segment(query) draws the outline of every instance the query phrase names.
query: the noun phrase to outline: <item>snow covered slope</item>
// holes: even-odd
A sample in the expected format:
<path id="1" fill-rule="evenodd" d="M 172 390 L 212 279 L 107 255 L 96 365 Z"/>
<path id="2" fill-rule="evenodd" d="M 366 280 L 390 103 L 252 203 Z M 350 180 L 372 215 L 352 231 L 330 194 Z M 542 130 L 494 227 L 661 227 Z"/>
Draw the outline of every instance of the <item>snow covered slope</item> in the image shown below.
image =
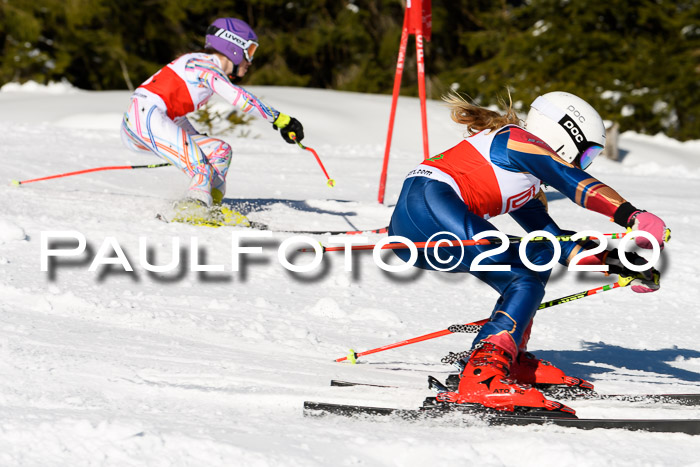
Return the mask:
<path id="1" fill-rule="evenodd" d="M 425 382 L 429 373 L 442 379 L 453 370 L 439 362 L 444 353 L 466 349 L 474 336 L 454 335 L 366 357 L 358 366 L 332 362 L 350 349 L 365 350 L 485 317 L 498 297 L 491 289 L 469 276 L 412 271 L 392 274 L 377 269 L 370 254 L 356 254 L 352 272 L 345 272 L 343 255 L 326 255 L 318 269 L 309 273 L 290 273 L 277 261 L 277 246 L 290 235 L 283 230 L 366 229 L 386 226 L 405 173 L 422 160 L 419 108 L 416 99 L 400 98 L 385 206 L 375 203 L 391 97 L 294 88 L 250 87 L 251 91 L 304 123 L 307 144 L 317 150 L 338 187 L 330 189 L 311 154 L 285 142 L 266 124 L 254 121 L 249 137 L 229 139 L 236 153 L 229 179 L 228 203 L 276 230 L 272 238 L 248 241 L 264 251 L 246 258 L 238 272 L 231 271 L 232 232 L 245 233 L 246 229 L 216 229 L 161 223 L 153 215 L 181 196 L 188 181 L 173 168 L 95 173 L 14 187 L 8 182 L 100 166 L 156 163 L 157 158 L 131 153 L 121 146 L 118 129 L 129 93 L 80 91 L 67 86 L 6 85 L 0 93 L 0 119 L 3 129 L 0 157 L 0 459 L 1 465 L 456 465 L 622 465 L 697 465 L 700 440 L 684 435 L 523 427 L 501 428 L 434 422 L 419 423 L 303 418 L 304 399 L 414 408 L 429 394 Z M 600 160 L 590 170 L 637 206 L 661 215 L 674 232 L 662 259 L 662 291 L 646 296 L 618 289 L 541 312 L 536 321 L 530 349 L 576 375 L 593 381 L 600 392 L 700 392 L 700 344 L 697 227 L 700 223 L 700 144 L 627 133 L 621 136 L 622 163 Z M 581 417 L 699 418 L 700 409 L 659 405 L 590 401 L 570 403 Z M 76 258 L 57 258 L 48 272 L 40 272 L 41 234 L 48 231 L 78 231 L 86 238 L 87 252 Z M 575 230 L 619 231 L 619 227 L 601 216 L 579 209 L 553 190 L 548 193 L 552 215 L 563 226 Z M 440 102 L 428 102 L 431 153 L 454 146 L 463 130 L 452 123 Z M 601 275 L 573 273 L 555 269 L 546 300 L 611 282 Z M 128 273 L 118 266 L 87 270 L 107 237 L 114 237 L 135 270 Z M 139 264 L 139 237 L 145 237 L 151 263 L 164 264 L 179 250 L 180 266 L 170 273 L 151 273 Z M 402 389 L 330 388 L 331 378 L 400 385 Z M 193 251 L 201 264 L 224 266 L 222 271 L 193 271 Z M 523 232 L 506 218 L 495 223 L 510 233 Z"/>

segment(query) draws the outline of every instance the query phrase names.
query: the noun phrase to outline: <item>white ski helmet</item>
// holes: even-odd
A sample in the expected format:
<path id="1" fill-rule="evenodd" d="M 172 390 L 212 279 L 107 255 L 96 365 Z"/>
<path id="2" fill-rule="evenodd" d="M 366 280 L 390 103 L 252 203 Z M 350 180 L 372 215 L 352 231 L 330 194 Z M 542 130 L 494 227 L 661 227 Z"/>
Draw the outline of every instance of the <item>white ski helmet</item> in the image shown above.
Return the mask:
<path id="1" fill-rule="evenodd" d="M 544 140 L 561 158 L 570 163 L 579 165 L 584 171 L 602 151 L 605 144 L 605 127 L 602 119 L 596 110 L 584 100 L 570 93 L 556 91 L 547 93 L 535 99 L 525 121 L 525 127 L 528 131 Z"/>

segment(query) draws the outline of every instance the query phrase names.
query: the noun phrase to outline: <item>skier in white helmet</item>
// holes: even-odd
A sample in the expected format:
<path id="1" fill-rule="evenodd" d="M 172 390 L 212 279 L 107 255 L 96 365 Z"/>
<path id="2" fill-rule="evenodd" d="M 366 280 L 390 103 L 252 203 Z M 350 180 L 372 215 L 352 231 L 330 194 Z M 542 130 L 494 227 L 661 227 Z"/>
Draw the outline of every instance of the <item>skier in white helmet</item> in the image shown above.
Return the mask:
<path id="1" fill-rule="evenodd" d="M 408 174 L 391 219 L 388 233 L 405 237 L 414 242 L 443 239 L 470 239 L 478 233 L 496 229 L 489 219 L 507 213 L 528 232 L 543 230 L 559 236 L 574 233 L 562 230 L 548 214 L 546 198 L 541 190 L 542 183 L 552 186 L 579 206 L 605 215 L 621 226 L 650 233 L 662 248 L 670 233 L 659 216 L 636 208 L 614 190 L 585 171 L 604 148 L 605 128 L 600 115 L 585 101 L 568 92 L 550 92 L 534 100 L 524 126 L 510 105 L 504 114 L 471 104 L 456 94 L 445 97 L 454 121 L 467 126 L 468 136 L 456 146 L 426 160 Z M 480 265 L 508 265 L 507 270 L 472 270 L 471 265 L 476 256 L 496 246 L 465 247 L 463 256 L 460 248 L 441 248 L 437 258 L 432 250 L 422 250 L 415 265 L 422 268 L 469 272 L 488 284 L 500 294 L 489 320 L 475 338 L 470 351 L 448 356 L 443 361 L 457 364 L 462 368 L 456 385 L 437 395 L 436 403 L 478 404 L 500 410 L 538 410 L 573 413 L 572 409 L 548 399 L 540 389 L 555 387 L 583 391 L 593 390 L 592 383 L 568 375 L 550 363 L 542 361 L 526 350 L 534 316 L 542 300 L 551 270 L 536 271 L 527 267 L 519 256 L 519 244 L 510 244 L 506 250 L 482 259 Z M 615 249 L 584 257 L 578 264 L 607 266 L 637 293 L 653 292 L 659 289 L 659 272 L 652 268 L 636 273 L 623 265 Z M 528 243 L 527 258 L 536 265 L 548 264 L 553 259 L 554 249 L 550 243 Z M 598 245 L 594 242 L 562 241 L 559 262 L 565 265 L 580 252 Z M 627 252 L 627 258 L 636 265 L 647 263 L 643 257 Z M 650 241 L 640 235 L 635 241 L 641 248 L 653 248 Z M 403 260 L 408 261 L 410 251 L 394 250 Z"/>
<path id="2" fill-rule="evenodd" d="M 606 131 L 603 121 L 595 109 L 583 100 L 572 94 L 564 92 L 550 92 L 535 99 L 525 121 L 525 127 L 529 132 L 541 136 L 562 159 L 585 170 L 602 151 L 605 145 Z"/>
<path id="3" fill-rule="evenodd" d="M 299 121 L 267 105 L 255 96 L 232 82 L 246 74 L 258 47 L 257 36 L 247 22 L 234 18 L 218 18 L 207 28 L 205 48 L 202 52 L 188 53 L 177 58 L 140 85 L 132 95 L 128 109 L 124 116 L 121 129 L 122 140 L 127 147 L 135 151 L 152 152 L 181 170 L 191 179 L 184 202 L 179 206 L 201 205 L 208 208 L 213 205 L 220 205 L 226 190 L 226 180 L 232 153 L 230 145 L 222 140 L 198 133 L 187 118 L 187 114 L 201 107 L 216 93 L 234 107 L 272 123 L 274 128 L 279 130 L 285 141 L 291 144 L 304 138 L 303 127 Z"/>

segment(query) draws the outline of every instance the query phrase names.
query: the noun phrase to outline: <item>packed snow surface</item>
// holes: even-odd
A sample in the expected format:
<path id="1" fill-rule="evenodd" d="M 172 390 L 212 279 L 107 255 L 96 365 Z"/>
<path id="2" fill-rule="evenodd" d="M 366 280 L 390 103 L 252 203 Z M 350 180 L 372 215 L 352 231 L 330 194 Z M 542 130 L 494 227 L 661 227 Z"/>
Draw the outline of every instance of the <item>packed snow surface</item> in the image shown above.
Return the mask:
<path id="1" fill-rule="evenodd" d="M 471 276 L 419 271 L 388 273 L 375 266 L 371 252 L 356 253 L 347 272 L 343 253 L 326 254 L 317 269 L 293 274 L 281 265 L 276 252 L 291 230 L 342 230 L 386 227 L 405 174 L 423 159 L 418 100 L 400 98 L 384 205 L 376 203 L 391 97 L 296 88 L 249 87 L 252 92 L 304 123 L 307 145 L 316 149 L 337 186 L 331 189 L 311 153 L 286 143 L 265 122 L 255 121 L 241 133 L 223 135 L 235 149 L 226 201 L 253 220 L 269 224 L 272 237 L 241 239 L 241 246 L 262 248 L 260 253 L 242 255 L 238 271 L 233 271 L 233 236 L 254 233 L 248 228 L 210 228 L 160 222 L 154 216 L 183 195 L 188 180 L 174 168 L 106 171 L 16 186 L 9 182 L 96 167 L 158 163 L 156 156 L 135 154 L 122 147 L 118 127 L 129 98 L 127 92 L 85 92 L 63 83 L 47 86 L 5 85 L 0 93 L 2 183 L 0 193 L 0 465 L 371 465 L 542 465 L 614 466 L 699 465 L 700 438 L 687 435 L 542 427 L 487 427 L 477 422 L 433 421 L 415 423 L 383 420 L 303 417 L 304 400 L 414 408 L 430 393 L 425 384 L 428 374 L 443 379 L 455 370 L 439 362 L 445 353 L 468 349 L 474 336 L 456 334 L 361 358 L 357 366 L 332 361 L 353 349 L 359 352 L 486 317 L 497 297 L 494 291 Z M 624 133 L 620 141 L 622 161 L 597 160 L 590 171 L 638 207 L 662 216 L 674 234 L 658 265 L 663 274 L 661 291 L 649 295 L 621 288 L 544 310 L 537 317 L 529 349 L 571 373 L 592 381 L 600 393 L 700 393 L 699 265 L 700 142 L 681 143 L 666 137 Z M 700 409 L 662 404 L 566 400 L 581 417 L 654 418 L 699 418 Z M 549 188 L 550 211 L 561 226 L 573 230 L 620 231 L 620 227 L 600 215 L 583 210 Z M 450 121 L 447 109 L 437 101 L 428 101 L 430 149 L 433 155 L 458 143 L 464 130 Z M 547 300 L 613 282 L 600 273 L 573 273 L 557 265 L 547 290 Z M 75 236 L 46 245 L 70 251 L 83 236 L 86 248 L 80 256 L 51 258 L 41 271 L 42 235 Z M 394 389 L 329 387 L 331 378 L 399 386 Z M 523 233 L 509 218 L 494 223 L 509 234 Z M 164 265 L 179 259 L 171 272 L 148 272 L 147 264 Z M 289 251 L 290 262 L 309 265 L 312 256 Z M 312 235 L 313 240 L 329 245 L 328 235 Z M 384 237 L 373 233 L 365 240 L 373 244 Z M 117 264 L 92 264 L 96 256 Z M 392 265 L 401 264 L 389 253 L 383 257 Z"/>

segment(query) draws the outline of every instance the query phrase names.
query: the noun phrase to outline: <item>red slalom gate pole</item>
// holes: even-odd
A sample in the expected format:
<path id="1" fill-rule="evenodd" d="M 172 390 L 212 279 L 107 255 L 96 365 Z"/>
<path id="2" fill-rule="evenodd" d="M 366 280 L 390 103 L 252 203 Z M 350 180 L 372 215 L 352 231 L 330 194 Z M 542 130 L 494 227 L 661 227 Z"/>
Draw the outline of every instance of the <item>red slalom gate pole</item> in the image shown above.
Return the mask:
<path id="1" fill-rule="evenodd" d="M 71 176 L 99 171 L 116 170 L 125 170 L 136 169 L 153 168 L 169 166 L 173 164 L 167 163 L 162 163 L 160 164 L 139 165 L 117 166 L 111 166 L 88 169 L 55 175 L 39 178 L 21 181 L 17 180 L 11 180 L 11 185 L 19 186 L 24 184 L 47 180 Z"/>
<path id="2" fill-rule="evenodd" d="M 331 187 L 335 187 L 335 180 L 330 178 L 321 160 L 316 151 L 312 148 L 305 146 L 300 142 L 296 140 L 296 135 L 292 131 L 290 134 L 290 138 L 295 141 L 297 145 L 301 148 L 309 151 L 313 154 L 317 161 L 324 174 L 327 179 L 327 186 Z"/>
<path id="3" fill-rule="evenodd" d="M 427 124 L 426 96 L 425 77 L 423 37 L 421 32 L 416 32 L 415 36 L 416 42 L 417 65 L 418 85 L 421 114 L 423 143 L 424 159 L 429 159 L 429 148 Z"/>
<path id="4" fill-rule="evenodd" d="M 395 118 L 398 97 L 400 90 L 408 40 L 409 33 L 408 29 L 409 21 L 408 14 L 405 14 L 396 69 L 393 91 L 388 130 L 384 157 L 380 179 L 378 198 L 378 203 L 383 203 L 385 194 L 387 173 L 391 144 L 393 136 L 393 129 Z"/>
<path id="5" fill-rule="evenodd" d="M 417 70 L 418 78 L 419 97 L 421 110 L 424 159 L 429 158 L 429 151 L 427 125 L 424 48 L 424 41 L 430 41 L 432 25 L 431 0 L 407 0 L 404 12 L 404 20 L 395 77 L 389 126 L 378 195 L 378 201 L 381 205 L 384 201 L 389 157 L 394 125 L 397 101 L 400 90 L 401 79 L 405 61 L 408 38 L 410 34 L 415 35 L 416 39 Z"/>
<path id="6" fill-rule="evenodd" d="M 357 353 L 350 349 L 348 355 L 335 360 L 336 362 L 349 361 L 354 364 L 359 357 L 375 353 L 436 338 L 453 333 L 475 333 L 479 332 L 483 325 L 489 321 L 488 318 L 462 325 L 454 325 L 450 326 L 446 329 L 396 343 L 387 345 L 366 351 Z M 618 288 L 627 286 L 631 281 L 632 277 L 627 278 L 622 278 L 615 283 L 602 286 L 549 301 L 541 303 L 538 308 L 539 310 L 604 292 Z"/>

